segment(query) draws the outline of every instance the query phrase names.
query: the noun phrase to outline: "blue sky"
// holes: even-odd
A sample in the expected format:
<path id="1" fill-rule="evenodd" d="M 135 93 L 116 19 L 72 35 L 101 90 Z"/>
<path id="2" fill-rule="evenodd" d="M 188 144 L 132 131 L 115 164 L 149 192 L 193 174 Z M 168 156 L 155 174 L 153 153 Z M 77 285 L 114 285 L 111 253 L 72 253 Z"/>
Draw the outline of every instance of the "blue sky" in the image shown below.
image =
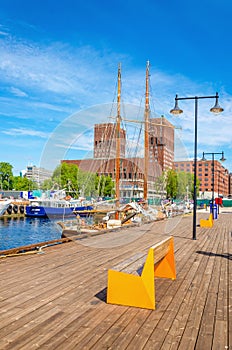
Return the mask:
<path id="1" fill-rule="evenodd" d="M 169 112 L 173 107 L 176 92 L 180 97 L 214 95 L 218 90 L 220 105 L 225 109 L 221 115 L 213 115 L 208 111 L 214 104 L 214 99 L 199 100 L 198 133 L 198 156 L 202 157 L 202 152 L 225 152 L 226 161 L 223 165 L 232 172 L 232 127 L 231 114 L 232 108 L 231 49 L 231 19 L 232 5 L 229 0 L 195 0 L 192 4 L 186 1 L 130 0 L 107 1 L 51 0 L 30 1 L 20 0 L 1 0 L 0 7 L 0 146 L 0 160 L 12 163 L 15 176 L 29 164 L 54 168 L 59 159 L 91 156 L 93 124 L 109 121 L 108 117 L 114 112 L 111 107 L 115 97 L 118 62 L 122 63 L 122 101 L 125 106 L 122 110 L 125 118 L 138 116 L 144 98 L 146 61 L 150 60 L 151 107 L 155 116 L 163 115 L 178 127 L 176 133 L 185 155 L 191 158 L 193 154 L 194 101 L 183 101 L 180 105 L 184 112 L 179 118 L 173 118 Z M 179 160 L 183 152 L 177 149 L 176 156 Z"/>

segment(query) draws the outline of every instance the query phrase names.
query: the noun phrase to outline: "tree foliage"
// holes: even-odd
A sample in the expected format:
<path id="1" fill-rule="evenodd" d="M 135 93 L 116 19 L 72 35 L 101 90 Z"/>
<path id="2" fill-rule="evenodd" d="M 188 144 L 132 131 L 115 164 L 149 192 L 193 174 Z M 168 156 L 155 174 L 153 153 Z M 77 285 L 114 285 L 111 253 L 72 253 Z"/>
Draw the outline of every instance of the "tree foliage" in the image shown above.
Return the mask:
<path id="1" fill-rule="evenodd" d="M 25 177 L 18 176 L 14 176 L 13 179 L 13 188 L 14 190 L 23 191 L 27 191 L 32 190 L 37 188 L 37 186 L 34 182 L 30 180 Z"/>
<path id="2" fill-rule="evenodd" d="M 87 196 L 91 197 L 100 196 L 109 196 L 112 194 L 112 190 L 114 186 L 112 179 L 108 176 L 99 176 L 93 173 L 83 171 L 76 165 L 63 162 L 54 170 L 51 180 L 45 180 L 43 184 L 43 189 L 65 189 L 66 193 L 71 195 L 72 197 Z"/>
<path id="3" fill-rule="evenodd" d="M 183 199 L 191 199 L 193 198 L 194 188 L 194 175 L 188 172 L 177 172 L 174 170 L 169 170 L 167 173 L 167 180 L 166 187 L 167 197 Z M 197 194 L 199 193 L 199 189 L 200 183 L 199 179 L 197 179 Z"/>
<path id="4" fill-rule="evenodd" d="M 167 171 L 166 186 L 167 197 L 174 198 L 176 198 L 177 194 L 177 174 L 175 170 L 170 169 L 170 170 Z"/>
<path id="5" fill-rule="evenodd" d="M 163 172 L 161 176 L 157 177 L 154 185 L 155 192 L 163 197 L 166 193 L 166 178 L 167 176 L 166 172 Z"/>
<path id="6" fill-rule="evenodd" d="M 71 195 L 72 197 L 87 196 L 93 197 L 100 196 L 113 196 L 115 192 L 114 183 L 110 176 L 98 175 L 81 170 L 77 165 L 63 162 L 54 170 L 52 177 L 44 181 L 41 189 L 48 190 L 52 190 L 65 189 L 66 193 Z M 188 193 L 188 198 L 193 198 L 194 188 L 193 173 L 177 172 L 174 170 L 169 170 L 158 177 L 154 185 L 156 193 L 163 195 L 165 193 L 168 198 L 178 198 L 182 199 L 186 198 Z M 2 190 L 12 190 L 12 189 L 24 191 L 36 189 L 36 184 L 32 181 L 24 177 L 14 176 L 12 171 L 13 167 L 10 163 L 4 162 L 0 162 L 0 185 Z M 200 181 L 197 178 L 197 195 L 199 192 Z"/>
<path id="7" fill-rule="evenodd" d="M 0 162 L 0 173 L 1 189 L 5 190 L 10 189 L 10 191 L 13 187 L 13 173 L 12 171 L 13 167 L 10 163 L 4 162 Z"/>
<path id="8" fill-rule="evenodd" d="M 114 183 L 111 178 L 110 176 L 105 176 L 101 175 L 101 176 L 96 175 L 95 180 L 95 187 L 99 196 L 109 196 L 111 197 L 114 193 L 115 192 L 114 187 Z"/>

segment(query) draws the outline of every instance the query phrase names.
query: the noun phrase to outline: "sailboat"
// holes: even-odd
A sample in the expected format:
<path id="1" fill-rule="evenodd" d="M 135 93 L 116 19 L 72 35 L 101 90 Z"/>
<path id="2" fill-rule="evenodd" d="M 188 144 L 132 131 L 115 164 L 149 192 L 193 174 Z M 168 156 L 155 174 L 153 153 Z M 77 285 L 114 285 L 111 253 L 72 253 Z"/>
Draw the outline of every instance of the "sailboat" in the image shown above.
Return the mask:
<path id="1" fill-rule="evenodd" d="M 143 183 L 143 199 L 147 207 L 148 197 L 148 183 L 149 161 L 149 130 L 150 114 L 149 91 L 149 70 L 150 64 L 148 60 L 146 67 L 146 87 L 145 98 L 144 121 L 144 160 Z M 115 190 L 117 202 L 118 204 L 120 200 L 120 185 L 119 187 L 120 179 L 120 128 L 121 128 L 120 124 L 121 120 L 121 104 L 120 106 L 121 98 L 121 64 L 119 64 L 118 71 L 118 82 L 117 105 L 116 129 L 116 150 L 115 167 L 116 171 L 115 178 Z"/>
<path id="2" fill-rule="evenodd" d="M 145 99 L 144 122 L 144 163 L 143 186 L 143 208 L 135 204 L 131 206 L 135 209 L 133 210 L 134 215 L 139 212 L 145 213 L 144 209 L 147 210 L 148 208 L 148 183 L 149 161 L 149 122 L 150 114 L 149 91 L 149 69 L 150 65 L 148 60 L 146 68 L 146 88 Z M 120 192 L 120 148 L 121 150 L 120 143 L 121 115 L 121 63 L 118 67 L 117 102 L 116 130 L 116 146 L 115 169 L 115 189 L 116 203 L 116 207 L 115 220 L 119 219 L 119 214 Z M 153 214 L 156 214 L 157 212 L 153 210 Z M 124 210 L 124 208 L 121 209 Z"/>

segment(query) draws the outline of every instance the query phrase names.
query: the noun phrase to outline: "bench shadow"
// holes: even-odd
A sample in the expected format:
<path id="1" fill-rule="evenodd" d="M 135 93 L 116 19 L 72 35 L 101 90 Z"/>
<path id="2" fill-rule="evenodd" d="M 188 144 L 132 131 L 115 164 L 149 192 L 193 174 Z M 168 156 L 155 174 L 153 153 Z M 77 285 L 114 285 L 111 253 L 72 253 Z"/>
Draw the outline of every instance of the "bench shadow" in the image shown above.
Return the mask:
<path id="1" fill-rule="evenodd" d="M 101 290 L 101 291 L 96 294 L 95 293 L 95 297 L 102 301 L 106 303 L 107 297 L 107 287 Z"/>
<path id="2" fill-rule="evenodd" d="M 232 260 L 232 254 L 228 253 L 220 254 L 210 252 L 202 251 L 196 251 L 196 253 L 209 256 L 215 256 L 222 257 L 227 259 Z"/>

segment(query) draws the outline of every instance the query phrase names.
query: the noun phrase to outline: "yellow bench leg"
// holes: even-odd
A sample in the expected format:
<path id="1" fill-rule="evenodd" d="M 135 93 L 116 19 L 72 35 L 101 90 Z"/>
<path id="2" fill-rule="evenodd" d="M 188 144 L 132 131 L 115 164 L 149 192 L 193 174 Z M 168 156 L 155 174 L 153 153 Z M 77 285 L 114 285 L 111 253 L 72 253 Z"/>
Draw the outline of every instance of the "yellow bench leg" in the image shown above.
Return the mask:
<path id="1" fill-rule="evenodd" d="M 172 239 L 169 246 L 169 250 L 167 254 L 159 263 L 154 266 L 154 249 L 150 248 L 148 254 L 141 276 L 134 275 L 114 270 L 108 270 L 108 276 L 107 304 L 108 303 L 137 307 L 151 309 L 155 310 L 155 277 L 164 277 L 174 279 L 176 278 L 175 262 L 174 257 L 174 250 L 173 239 Z"/>
<path id="2" fill-rule="evenodd" d="M 155 265 L 154 272 L 155 270 L 155 277 L 160 277 L 169 278 L 173 280 L 177 279 L 176 278 L 176 272 L 174 254 L 174 246 L 173 239 L 171 239 L 169 246 L 169 250 L 167 254 L 159 263 Z"/>
<path id="3" fill-rule="evenodd" d="M 108 282 L 107 299 L 107 303 L 117 304 L 122 305 L 138 307 L 151 309 L 155 309 L 154 279 L 153 280 L 153 293 L 151 290 L 147 290 L 146 286 L 140 276 L 133 275 L 113 270 L 108 270 Z"/>

